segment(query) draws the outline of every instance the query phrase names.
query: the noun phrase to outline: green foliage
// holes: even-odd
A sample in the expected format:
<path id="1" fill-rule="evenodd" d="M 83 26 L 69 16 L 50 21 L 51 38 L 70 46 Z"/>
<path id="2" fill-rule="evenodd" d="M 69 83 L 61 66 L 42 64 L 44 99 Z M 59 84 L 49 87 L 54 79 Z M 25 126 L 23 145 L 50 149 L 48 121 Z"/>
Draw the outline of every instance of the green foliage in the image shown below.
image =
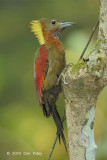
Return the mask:
<path id="1" fill-rule="evenodd" d="M 80 68 L 83 69 L 87 67 L 86 63 L 82 60 L 80 60 L 77 64 L 73 65 L 71 69 L 71 73 L 78 73 Z"/>

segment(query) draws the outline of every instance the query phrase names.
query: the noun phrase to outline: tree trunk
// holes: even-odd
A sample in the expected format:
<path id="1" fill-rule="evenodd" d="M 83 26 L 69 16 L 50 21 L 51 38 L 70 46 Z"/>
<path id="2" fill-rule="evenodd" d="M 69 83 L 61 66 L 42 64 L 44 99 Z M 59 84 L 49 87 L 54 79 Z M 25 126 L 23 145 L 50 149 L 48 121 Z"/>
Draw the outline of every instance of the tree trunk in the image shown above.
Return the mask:
<path id="1" fill-rule="evenodd" d="M 69 154 L 70 160 L 95 160 L 96 151 L 97 147 L 95 144 L 94 135 L 94 128 L 95 110 L 97 98 L 101 91 L 107 83 L 107 0 L 100 0 L 100 18 L 99 16 L 100 21 L 99 25 L 98 38 L 95 47 L 87 58 L 87 60 L 80 60 L 77 64 L 73 65 L 64 71 L 63 73 L 66 79 L 67 83 L 68 84 L 63 84 L 63 90 L 65 102 L 66 114 L 67 123 L 68 139 L 69 146 L 68 147 Z"/>

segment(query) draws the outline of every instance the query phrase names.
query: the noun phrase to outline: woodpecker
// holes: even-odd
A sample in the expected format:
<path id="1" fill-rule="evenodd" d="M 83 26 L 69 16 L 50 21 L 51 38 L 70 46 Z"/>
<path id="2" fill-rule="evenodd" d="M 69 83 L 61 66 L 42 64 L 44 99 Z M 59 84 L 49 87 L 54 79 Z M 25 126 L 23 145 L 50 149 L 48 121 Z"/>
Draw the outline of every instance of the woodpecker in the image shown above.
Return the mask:
<path id="1" fill-rule="evenodd" d="M 62 139 L 66 149 L 67 149 L 66 144 L 66 142 L 63 131 L 63 125 L 59 114 L 56 107 L 56 101 L 60 92 L 61 92 L 61 82 L 59 79 L 59 77 L 66 64 L 65 59 L 65 53 L 64 48 L 60 40 L 59 39 L 59 34 L 67 27 L 71 26 L 75 24 L 75 22 L 62 22 L 58 20 L 42 18 L 43 19 L 37 20 L 33 20 L 31 23 L 31 30 L 37 38 L 38 39 L 41 46 L 36 52 L 34 60 L 34 81 L 37 95 L 40 105 L 42 108 L 44 115 L 48 118 L 51 114 L 53 118 L 57 128 L 57 132 L 60 140 L 60 135 Z"/>

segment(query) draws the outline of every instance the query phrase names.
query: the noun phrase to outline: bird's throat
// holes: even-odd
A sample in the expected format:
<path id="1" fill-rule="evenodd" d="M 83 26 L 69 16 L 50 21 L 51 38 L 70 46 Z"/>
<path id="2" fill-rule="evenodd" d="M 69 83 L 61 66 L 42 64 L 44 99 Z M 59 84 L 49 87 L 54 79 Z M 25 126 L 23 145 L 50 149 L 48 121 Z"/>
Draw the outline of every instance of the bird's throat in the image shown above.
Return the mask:
<path id="1" fill-rule="evenodd" d="M 55 47 L 58 51 L 60 51 L 64 50 L 64 48 L 61 41 L 60 41 L 58 37 L 54 37 L 51 35 L 46 34 L 45 36 L 44 34 L 45 39 L 45 43 L 48 43 Z"/>

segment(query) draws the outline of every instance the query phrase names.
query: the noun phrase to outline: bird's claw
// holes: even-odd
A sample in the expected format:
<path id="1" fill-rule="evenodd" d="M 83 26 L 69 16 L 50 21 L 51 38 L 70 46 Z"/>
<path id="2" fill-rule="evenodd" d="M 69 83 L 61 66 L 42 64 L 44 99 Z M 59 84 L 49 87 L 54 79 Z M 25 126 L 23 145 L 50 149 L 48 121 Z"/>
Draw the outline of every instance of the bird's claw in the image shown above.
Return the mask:
<path id="1" fill-rule="evenodd" d="M 69 63 L 64 67 L 67 68 L 68 68 L 68 67 L 73 65 L 73 66 L 75 65 L 71 62 Z"/>
<path id="2" fill-rule="evenodd" d="M 64 73 L 63 73 L 60 75 L 64 78 L 63 79 L 64 84 L 69 84 L 66 82 L 66 78 Z"/>
<path id="3" fill-rule="evenodd" d="M 58 84 L 61 78 L 62 75 L 63 79 L 64 84 L 68 84 L 66 81 L 66 77 L 64 73 L 62 72 L 59 77 L 58 80 L 57 84 Z M 72 63 L 73 62 L 69 63 L 66 65 L 64 70 L 65 70 L 70 66 L 75 65 Z"/>

